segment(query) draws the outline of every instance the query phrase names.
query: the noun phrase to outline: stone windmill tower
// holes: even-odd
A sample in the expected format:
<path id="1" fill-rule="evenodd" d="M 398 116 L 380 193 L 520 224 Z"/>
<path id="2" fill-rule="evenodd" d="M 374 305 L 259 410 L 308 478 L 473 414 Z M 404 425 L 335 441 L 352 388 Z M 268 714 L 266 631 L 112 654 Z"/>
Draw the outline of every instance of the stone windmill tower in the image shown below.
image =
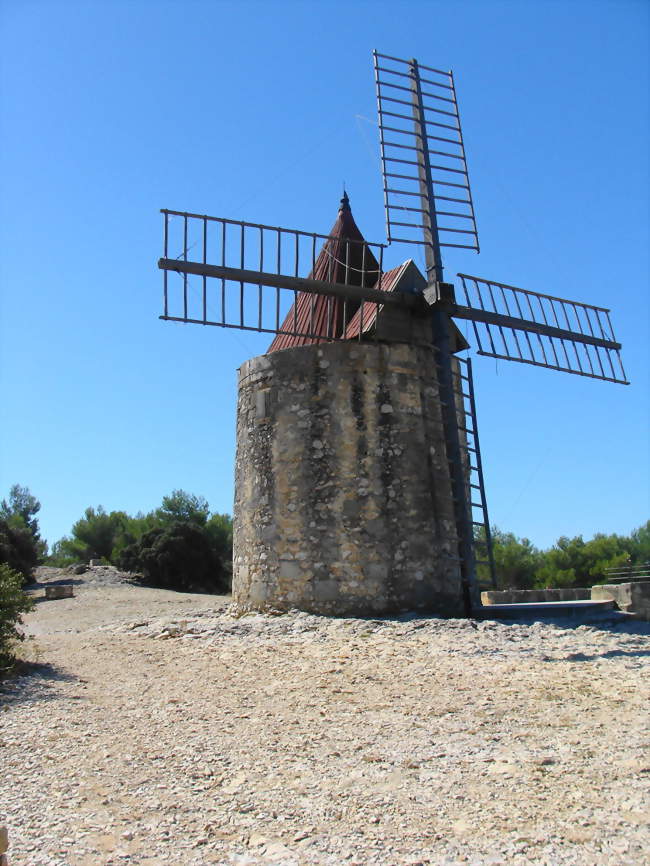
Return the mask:
<path id="1" fill-rule="evenodd" d="M 468 347 L 453 318 L 471 320 L 480 354 L 626 384 L 607 310 L 459 273 L 465 304 L 457 303 L 454 285 L 444 282 L 441 249 L 449 245 L 478 251 L 478 238 L 452 74 L 374 52 L 388 240 L 392 242 L 424 246 L 426 276 L 409 259 L 393 269 L 384 268 L 385 245 L 367 243 L 355 223 L 346 194 L 329 236 L 166 209 L 164 213 L 164 319 L 253 330 L 274 335 L 267 353 L 244 363 L 239 371 L 233 584 L 234 600 L 243 609 L 292 608 L 337 615 L 380 614 L 420 608 L 445 615 L 467 615 L 478 602 L 477 566 L 482 560 L 494 578 L 470 361 L 457 354 Z"/>
<path id="2" fill-rule="evenodd" d="M 462 614 L 466 605 L 460 568 L 450 474 L 446 454 L 430 323 L 404 307 L 378 306 L 305 292 L 298 295 L 267 353 L 244 364 L 239 371 L 239 389 L 235 505 L 234 598 L 242 606 L 294 607 L 331 614 L 380 613 L 426 607 L 447 614 Z M 349 244 L 348 281 L 373 289 L 379 281 L 379 264 L 356 226 L 345 194 L 335 223 L 314 265 L 312 278 L 345 283 L 345 247 Z M 408 293 L 417 301 L 427 283 L 411 260 L 382 274 L 382 291 Z"/>

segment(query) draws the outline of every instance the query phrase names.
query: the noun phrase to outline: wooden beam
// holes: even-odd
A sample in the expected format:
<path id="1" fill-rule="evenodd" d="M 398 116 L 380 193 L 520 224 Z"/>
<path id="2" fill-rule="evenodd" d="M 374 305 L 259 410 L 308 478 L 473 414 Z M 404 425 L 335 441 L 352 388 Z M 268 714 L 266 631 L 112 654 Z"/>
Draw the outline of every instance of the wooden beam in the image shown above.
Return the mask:
<path id="1" fill-rule="evenodd" d="M 174 272 L 210 277 L 255 285 L 262 285 L 336 297 L 348 300 L 373 302 L 382 304 L 406 307 L 413 309 L 420 307 L 426 312 L 426 307 L 420 294 L 400 292 L 389 292 L 368 288 L 279 274 L 226 267 L 181 260 L 160 258 L 158 265 L 160 269 Z"/>
<path id="2" fill-rule="evenodd" d="M 569 330 L 559 328 L 529 320 L 505 315 L 486 310 L 452 304 L 448 304 L 445 308 L 449 315 L 454 317 L 510 329 L 538 334 L 544 336 L 615 350 L 621 350 L 621 343 Z"/>

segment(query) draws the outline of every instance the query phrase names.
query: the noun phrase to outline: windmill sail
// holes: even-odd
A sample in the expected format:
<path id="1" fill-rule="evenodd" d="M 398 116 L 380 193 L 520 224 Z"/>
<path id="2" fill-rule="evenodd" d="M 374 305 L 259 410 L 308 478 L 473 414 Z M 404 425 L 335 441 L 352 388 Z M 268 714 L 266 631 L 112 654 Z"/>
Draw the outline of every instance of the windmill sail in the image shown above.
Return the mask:
<path id="1" fill-rule="evenodd" d="M 609 315 L 608 309 L 535 292 L 465 274 L 459 274 L 466 305 L 455 304 L 450 312 L 455 317 L 471 321 L 480 354 L 623 384 L 629 384 L 620 357 L 621 344 L 616 341 Z"/>
<path id="2" fill-rule="evenodd" d="M 359 233 L 327 235 L 164 209 L 163 255 L 158 264 L 163 273 L 163 319 L 283 335 L 305 342 L 344 338 L 345 329 L 357 309 L 365 304 L 417 308 L 419 300 L 416 295 L 383 291 L 383 244 L 367 243 Z"/>
<path id="3" fill-rule="evenodd" d="M 433 279 L 443 280 L 439 247 L 457 247 L 479 251 L 479 243 L 454 83 L 453 74 L 418 64 L 416 60 L 402 60 L 373 51 L 379 120 L 380 143 L 388 241 L 426 245 L 430 250 L 436 273 L 428 275 Z"/>

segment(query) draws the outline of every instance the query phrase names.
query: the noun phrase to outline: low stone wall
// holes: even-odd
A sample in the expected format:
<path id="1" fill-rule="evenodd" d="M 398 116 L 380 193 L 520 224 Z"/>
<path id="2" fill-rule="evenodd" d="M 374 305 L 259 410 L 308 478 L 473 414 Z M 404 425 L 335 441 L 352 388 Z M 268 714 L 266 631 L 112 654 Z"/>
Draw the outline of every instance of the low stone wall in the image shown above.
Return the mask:
<path id="1" fill-rule="evenodd" d="M 618 584 L 610 584 L 594 586 L 591 590 L 591 598 L 595 600 L 608 599 L 613 599 L 621 611 L 632 614 L 639 619 L 650 621 L 650 581 L 634 582 Z"/>
<path id="2" fill-rule="evenodd" d="M 567 601 L 586 600 L 592 598 L 592 590 L 588 588 L 550 588 L 548 589 L 524 590 L 513 589 L 497 591 L 486 591 L 481 593 L 481 601 L 483 605 L 502 604 L 533 603 Z"/>

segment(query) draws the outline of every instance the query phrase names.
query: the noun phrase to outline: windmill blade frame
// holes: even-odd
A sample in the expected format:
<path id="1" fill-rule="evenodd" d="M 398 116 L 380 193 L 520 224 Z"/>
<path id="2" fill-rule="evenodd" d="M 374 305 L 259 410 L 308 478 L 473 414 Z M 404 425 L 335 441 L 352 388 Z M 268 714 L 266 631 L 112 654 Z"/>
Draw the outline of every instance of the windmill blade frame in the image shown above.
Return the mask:
<path id="1" fill-rule="evenodd" d="M 478 354 L 621 384 L 629 384 L 620 356 L 621 344 L 616 341 L 608 309 L 568 299 L 541 293 L 470 275 L 458 273 L 466 305 L 454 304 L 447 308 L 452 316 L 471 321 L 478 346 Z"/>
<path id="2" fill-rule="evenodd" d="M 324 296 L 342 304 L 344 329 L 361 306 L 361 318 L 370 318 L 372 311 L 363 312 L 363 305 L 399 307 L 414 310 L 424 305 L 420 295 L 383 289 L 383 261 L 385 244 L 337 237 L 292 229 L 186 212 L 161 209 L 163 216 L 163 255 L 157 263 L 163 274 L 163 320 L 206 325 L 313 339 L 337 339 L 333 321 L 325 329 L 319 328 L 313 305 L 311 316 L 294 317 L 293 321 L 285 320 L 289 300 L 295 305 L 299 293 Z M 190 276 L 200 278 L 200 290 L 193 294 Z M 315 279 L 312 275 L 317 271 L 328 279 Z M 170 279 L 175 273 L 180 278 L 174 286 Z M 208 280 L 217 280 L 216 289 Z M 324 270 L 320 261 L 327 258 Z M 309 276 L 300 275 L 309 268 Z"/>
<path id="3" fill-rule="evenodd" d="M 443 279 L 440 247 L 452 247 L 480 251 L 477 228 L 455 88 L 453 73 L 421 65 L 415 59 L 405 60 L 373 51 L 387 237 L 389 243 L 396 242 L 426 246 L 429 278 L 438 281 Z M 411 214 L 418 214 L 421 222 L 404 219 Z M 404 105 L 410 109 L 410 114 L 405 113 Z M 415 207 L 415 199 L 419 199 L 419 207 Z"/>

